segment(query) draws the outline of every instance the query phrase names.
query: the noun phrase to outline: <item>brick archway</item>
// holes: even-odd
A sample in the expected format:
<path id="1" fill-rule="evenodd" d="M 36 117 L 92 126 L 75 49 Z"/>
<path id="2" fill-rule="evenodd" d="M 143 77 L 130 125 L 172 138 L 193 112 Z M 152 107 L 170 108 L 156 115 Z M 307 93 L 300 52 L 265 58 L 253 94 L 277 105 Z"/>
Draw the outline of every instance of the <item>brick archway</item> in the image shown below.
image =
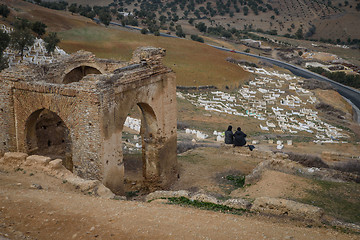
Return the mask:
<path id="1" fill-rule="evenodd" d="M 63 81 L 64 84 L 67 84 L 80 81 L 82 78 L 89 74 L 101 74 L 100 70 L 94 67 L 83 65 L 82 65 L 75 68 L 74 68 L 65 75 Z"/>
<path id="2" fill-rule="evenodd" d="M 40 155 L 49 156 L 54 159 L 59 158 L 63 160 L 63 164 L 68 170 L 73 171 L 73 167 L 72 156 L 70 131 L 61 118 L 55 113 L 47 109 L 42 108 L 36 111 L 31 114 L 28 118 L 26 122 L 25 128 L 26 138 L 26 146 L 28 154 L 35 154 Z"/>

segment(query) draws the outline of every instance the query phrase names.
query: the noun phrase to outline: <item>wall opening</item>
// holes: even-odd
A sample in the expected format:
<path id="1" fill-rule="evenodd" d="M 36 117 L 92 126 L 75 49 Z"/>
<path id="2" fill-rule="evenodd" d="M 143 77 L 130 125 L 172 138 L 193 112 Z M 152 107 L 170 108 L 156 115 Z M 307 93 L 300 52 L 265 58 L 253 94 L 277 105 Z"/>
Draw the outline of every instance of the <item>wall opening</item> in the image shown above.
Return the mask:
<path id="1" fill-rule="evenodd" d="M 70 134 L 69 130 L 61 118 L 55 113 L 49 110 L 45 109 L 40 109 L 31 114 L 26 123 L 26 140 L 28 152 L 29 154 L 33 154 L 47 156 L 51 157 L 53 159 L 59 158 L 63 160 L 63 164 L 68 170 L 73 171 L 73 167 L 71 147 L 71 141 Z"/>
<path id="2" fill-rule="evenodd" d="M 141 125 L 141 112 L 138 106 L 134 106 L 130 111 L 127 117 L 123 126 L 122 137 L 122 150 L 124 166 L 124 185 L 125 191 L 128 196 L 135 195 L 136 192 L 141 190 L 143 184 L 142 163 L 143 165 L 142 156 L 142 142 L 140 133 Z"/>
<path id="3" fill-rule="evenodd" d="M 65 75 L 63 82 L 65 84 L 67 84 L 80 81 L 83 77 L 89 74 L 101 74 L 101 72 L 97 69 L 93 67 L 87 66 L 80 66 L 76 68 L 75 68 Z"/>
<path id="4" fill-rule="evenodd" d="M 159 170 L 158 166 L 157 145 L 157 135 L 158 127 L 155 113 L 149 105 L 144 103 L 138 103 L 130 112 L 124 124 L 122 135 L 122 146 L 124 166 L 124 178 L 125 192 L 132 193 L 144 189 L 144 182 L 147 181 L 154 176 L 158 176 Z"/>

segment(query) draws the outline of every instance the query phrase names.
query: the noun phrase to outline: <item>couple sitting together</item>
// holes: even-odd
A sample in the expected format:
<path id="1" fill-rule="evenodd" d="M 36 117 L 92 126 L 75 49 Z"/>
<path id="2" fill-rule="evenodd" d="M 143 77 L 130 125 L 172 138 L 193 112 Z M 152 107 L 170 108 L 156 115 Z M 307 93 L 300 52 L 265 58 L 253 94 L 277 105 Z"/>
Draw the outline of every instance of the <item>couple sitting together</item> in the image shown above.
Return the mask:
<path id="1" fill-rule="evenodd" d="M 246 139 L 245 139 L 247 135 L 243 132 L 242 132 L 240 127 L 238 127 L 236 132 L 234 134 L 232 131 L 232 126 L 230 125 L 225 133 L 225 144 L 233 144 L 234 148 L 236 146 L 247 146 L 252 151 L 255 147 L 252 145 L 246 145 Z"/>

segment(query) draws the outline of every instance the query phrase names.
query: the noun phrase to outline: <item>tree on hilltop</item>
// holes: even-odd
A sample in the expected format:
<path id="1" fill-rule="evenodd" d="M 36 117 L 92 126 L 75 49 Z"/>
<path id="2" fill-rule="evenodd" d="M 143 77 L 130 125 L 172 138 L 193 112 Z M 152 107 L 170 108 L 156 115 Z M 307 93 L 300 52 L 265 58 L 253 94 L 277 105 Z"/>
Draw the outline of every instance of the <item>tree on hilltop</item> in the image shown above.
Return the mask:
<path id="1" fill-rule="evenodd" d="M 46 31 L 47 25 L 40 21 L 37 21 L 33 23 L 31 28 L 33 32 L 35 32 L 39 38 L 46 33 Z"/>
<path id="2" fill-rule="evenodd" d="M 3 4 L 1 4 L 0 7 L 0 16 L 1 14 L 4 18 L 8 18 L 6 17 L 10 14 L 10 10 L 7 5 Z"/>
<path id="3" fill-rule="evenodd" d="M 30 28 L 31 24 L 28 20 L 24 19 L 20 19 L 22 20 L 15 22 L 14 27 L 15 25 L 15 27 L 14 31 L 10 33 L 10 47 L 15 50 L 19 51 L 21 56 L 21 59 L 23 59 L 23 52 L 25 47 L 28 47 L 34 44 L 34 37 L 31 32 Z"/>
<path id="4" fill-rule="evenodd" d="M 1 30 L 0 31 L 0 71 L 8 67 L 8 62 L 7 58 L 3 56 L 3 52 L 7 47 L 9 45 L 10 39 L 9 35 L 5 32 Z"/>
<path id="5" fill-rule="evenodd" d="M 57 45 L 60 41 L 60 39 L 58 37 L 56 32 L 50 32 L 48 36 L 44 38 L 45 43 L 45 47 L 47 51 L 49 54 L 53 52 L 54 52 L 55 49 Z"/>
<path id="6" fill-rule="evenodd" d="M 108 26 L 110 23 L 112 19 L 112 18 L 109 12 L 105 11 L 101 11 L 99 14 L 99 18 L 100 22 L 101 22 L 106 26 Z"/>

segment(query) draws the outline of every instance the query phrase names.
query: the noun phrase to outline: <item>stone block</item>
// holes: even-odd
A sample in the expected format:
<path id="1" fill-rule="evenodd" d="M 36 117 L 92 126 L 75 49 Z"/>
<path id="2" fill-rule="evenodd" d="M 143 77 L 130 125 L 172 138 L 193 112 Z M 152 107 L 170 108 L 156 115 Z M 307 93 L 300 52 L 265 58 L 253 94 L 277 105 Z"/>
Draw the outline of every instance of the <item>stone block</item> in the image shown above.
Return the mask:
<path id="1" fill-rule="evenodd" d="M 223 204 L 223 205 L 237 209 L 250 209 L 251 205 L 251 204 L 248 200 L 242 199 L 230 199 L 226 200 Z"/>
<path id="2" fill-rule="evenodd" d="M 296 218 L 316 221 L 320 221 L 324 213 L 322 209 L 311 205 L 299 203 L 294 201 L 283 199 L 278 198 L 260 197 L 255 200 L 250 210 L 264 213 L 277 215 L 288 216 Z"/>
<path id="3" fill-rule="evenodd" d="M 146 200 L 146 201 L 150 201 L 156 199 L 166 198 L 175 197 L 184 197 L 189 198 L 190 194 L 188 191 L 184 190 L 180 190 L 178 191 L 156 191 L 151 193 L 147 195 Z"/>
<path id="4" fill-rule="evenodd" d="M 62 159 L 56 159 L 49 162 L 49 167 L 52 169 L 61 169 L 63 168 L 62 161 L 63 163 Z"/>
<path id="5" fill-rule="evenodd" d="M 112 193 L 110 189 L 106 188 L 103 184 L 99 184 L 98 188 L 96 189 L 96 193 L 99 197 L 107 199 L 114 199 L 115 195 L 116 194 Z"/>
<path id="6" fill-rule="evenodd" d="M 203 202 L 208 202 L 212 203 L 217 204 L 219 203 L 217 199 L 215 197 L 207 195 L 208 194 L 198 193 L 191 197 L 191 200 L 195 200 Z"/>
<path id="7" fill-rule="evenodd" d="M 28 157 L 28 154 L 20 152 L 8 152 L 4 154 L 3 160 L 5 164 L 20 164 L 25 162 L 27 157 Z"/>
<path id="8" fill-rule="evenodd" d="M 26 158 L 26 163 L 31 165 L 34 164 L 45 166 L 51 161 L 51 158 L 50 157 L 35 155 L 31 155 Z"/>

